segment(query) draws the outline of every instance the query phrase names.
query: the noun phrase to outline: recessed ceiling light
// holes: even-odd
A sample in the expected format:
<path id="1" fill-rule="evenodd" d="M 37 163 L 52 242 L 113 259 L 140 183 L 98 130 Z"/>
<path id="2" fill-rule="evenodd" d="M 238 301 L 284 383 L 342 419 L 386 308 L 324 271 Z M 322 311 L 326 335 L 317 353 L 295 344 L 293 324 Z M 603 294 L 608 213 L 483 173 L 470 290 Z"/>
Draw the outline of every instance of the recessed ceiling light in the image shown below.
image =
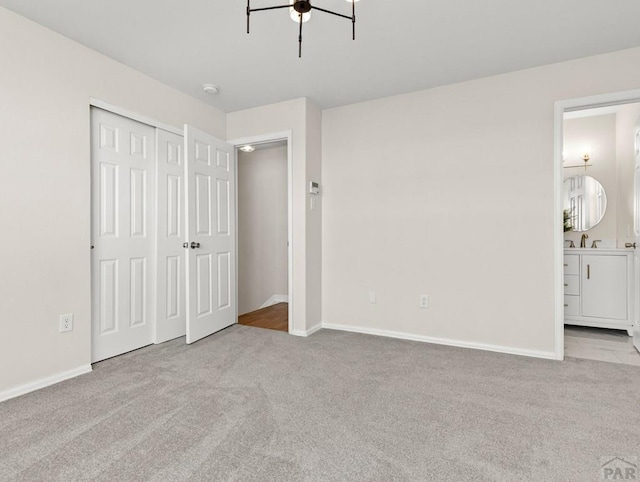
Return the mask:
<path id="1" fill-rule="evenodd" d="M 212 84 L 204 84 L 202 87 L 204 92 L 211 95 L 214 95 L 219 93 L 219 89 L 216 85 Z"/>
<path id="2" fill-rule="evenodd" d="M 239 148 L 239 150 L 248 153 L 255 151 L 255 147 L 251 145 L 245 145 Z"/>

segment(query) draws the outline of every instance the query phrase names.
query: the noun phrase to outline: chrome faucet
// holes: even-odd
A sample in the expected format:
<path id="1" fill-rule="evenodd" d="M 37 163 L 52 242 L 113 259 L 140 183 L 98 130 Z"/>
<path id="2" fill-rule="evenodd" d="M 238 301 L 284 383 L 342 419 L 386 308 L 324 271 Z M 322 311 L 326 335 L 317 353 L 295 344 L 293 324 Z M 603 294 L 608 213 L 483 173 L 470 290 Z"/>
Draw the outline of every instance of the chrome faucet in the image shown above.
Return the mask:
<path id="1" fill-rule="evenodd" d="M 582 248 L 586 248 L 586 239 L 588 239 L 588 235 L 585 233 L 583 233 L 581 237 L 580 247 Z"/>

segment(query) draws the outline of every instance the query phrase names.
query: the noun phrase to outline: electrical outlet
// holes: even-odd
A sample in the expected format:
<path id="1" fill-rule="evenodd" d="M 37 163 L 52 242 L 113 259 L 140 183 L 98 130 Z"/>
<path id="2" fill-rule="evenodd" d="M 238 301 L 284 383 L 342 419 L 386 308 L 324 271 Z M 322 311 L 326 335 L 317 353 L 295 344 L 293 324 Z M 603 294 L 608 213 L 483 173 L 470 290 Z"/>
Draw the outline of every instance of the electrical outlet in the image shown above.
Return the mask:
<path id="1" fill-rule="evenodd" d="M 419 307 L 421 308 L 425 308 L 425 309 L 429 307 L 429 300 L 428 295 L 427 295 L 421 294 L 423 295 L 420 295 Z"/>
<path id="2" fill-rule="evenodd" d="M 59 332 L 62 333 L 67 332 L 71 332 L 73 329 L 73 313 L 69 313 L 67 314 L 60 315 L 59 320 Z"/>
<path id="3" fill-rule="evenodd" d="M 369 303 L 374 304 L 376 303 L 376 292 L 374 291 L 370 291 L 369 294 Z"/>

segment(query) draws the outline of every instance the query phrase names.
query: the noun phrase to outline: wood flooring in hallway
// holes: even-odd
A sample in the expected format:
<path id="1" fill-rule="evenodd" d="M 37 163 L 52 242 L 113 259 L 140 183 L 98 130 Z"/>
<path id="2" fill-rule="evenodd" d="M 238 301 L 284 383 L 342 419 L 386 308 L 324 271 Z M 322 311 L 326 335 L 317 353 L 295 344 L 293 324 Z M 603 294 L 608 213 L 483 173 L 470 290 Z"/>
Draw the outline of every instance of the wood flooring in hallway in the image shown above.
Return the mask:
<path id="1" fill-rule="evenodd" d="M 271 306 L 239 316 L 238 320 L 238 324 L 249 326 L 274 330 L 288 332 L 288 303 L 278 303 Z"/>

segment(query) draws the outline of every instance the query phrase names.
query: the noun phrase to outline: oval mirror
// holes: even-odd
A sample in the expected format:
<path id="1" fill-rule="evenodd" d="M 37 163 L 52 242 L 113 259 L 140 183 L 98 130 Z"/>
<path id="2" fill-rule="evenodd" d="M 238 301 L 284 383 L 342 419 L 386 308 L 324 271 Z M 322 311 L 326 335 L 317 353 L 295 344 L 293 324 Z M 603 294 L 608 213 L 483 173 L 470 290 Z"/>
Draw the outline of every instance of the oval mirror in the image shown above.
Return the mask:
<path id="1" fill-rule="evenodd" d="M 571 230 L 580 232 L 589 230 L 597 225 L 603 218 L 606 211 L 607 203 L 606 193 L 602 185 L 595 179 L 589 176 L 583 175 L 577 175 L 564 180 L 564 201 L 563 208 L 568 217 L 568 223 L 571 227 Z"/>

